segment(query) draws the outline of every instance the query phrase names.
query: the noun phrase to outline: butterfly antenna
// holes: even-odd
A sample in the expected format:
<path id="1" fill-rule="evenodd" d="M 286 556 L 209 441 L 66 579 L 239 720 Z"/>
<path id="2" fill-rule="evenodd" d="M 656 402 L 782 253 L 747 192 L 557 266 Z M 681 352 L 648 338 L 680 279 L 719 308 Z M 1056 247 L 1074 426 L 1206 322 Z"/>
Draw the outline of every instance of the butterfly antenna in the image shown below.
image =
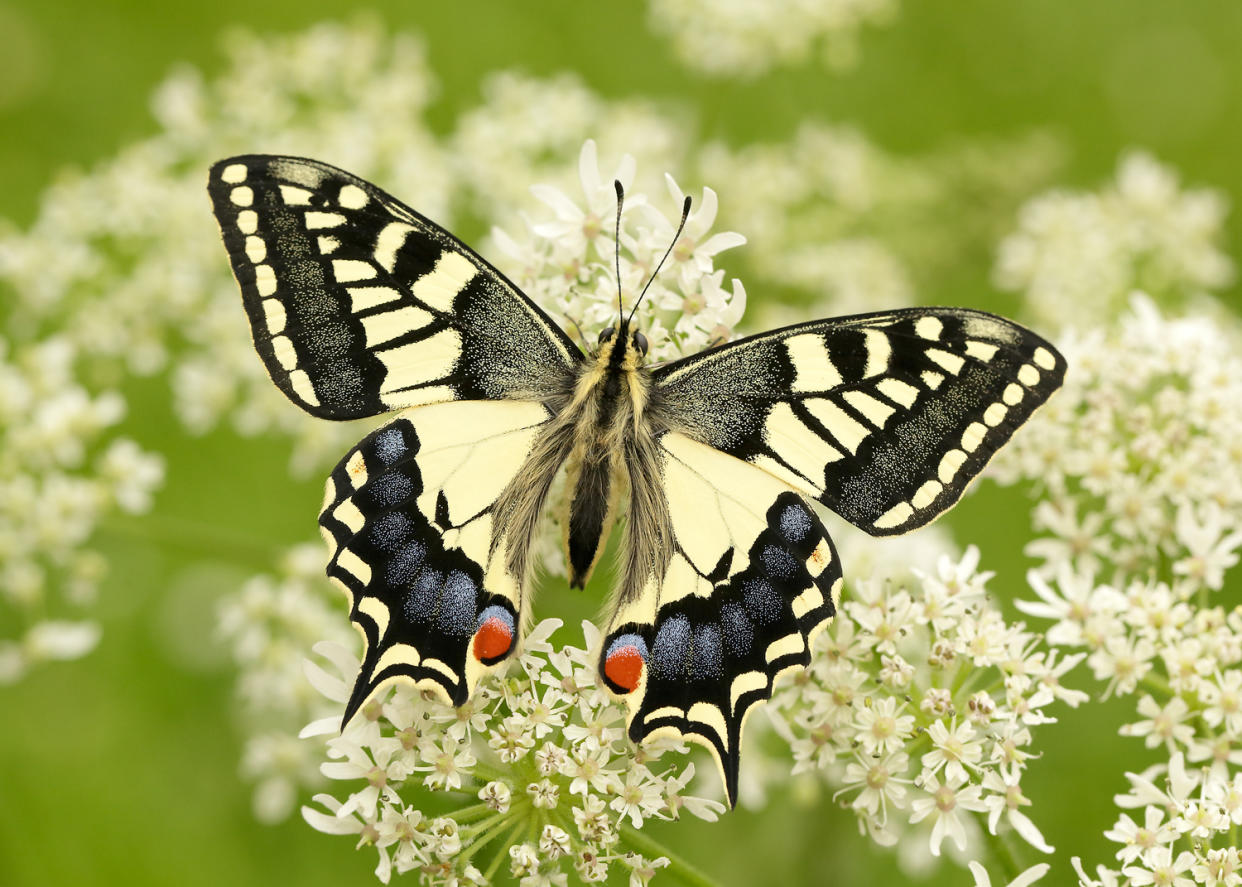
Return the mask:
<path id="1" fill-rule="evenodd" d="M 650 286 L 658 274 L 678 240 L 687 222 L 692 202 L 690 195 L 687 195 L 684 200 L 682 217 L 678 228 L 664 255 L 659 262 L 637 300 L 626 322 L 627 326 Z"/>
<path id="2" fill-rule="evenodd" d="M 617 210 L 615 240 L 616 275 L 618 292 L 618 307 L 619 311 L 618 320 L 619 325 L 623 315 L 622 294 L 622 286 L 620 268 L 620 232 L 621 220 L 624 197 L 624 190 L 621 182 L 617 178 L 614 182 L 617 198 Z"/>

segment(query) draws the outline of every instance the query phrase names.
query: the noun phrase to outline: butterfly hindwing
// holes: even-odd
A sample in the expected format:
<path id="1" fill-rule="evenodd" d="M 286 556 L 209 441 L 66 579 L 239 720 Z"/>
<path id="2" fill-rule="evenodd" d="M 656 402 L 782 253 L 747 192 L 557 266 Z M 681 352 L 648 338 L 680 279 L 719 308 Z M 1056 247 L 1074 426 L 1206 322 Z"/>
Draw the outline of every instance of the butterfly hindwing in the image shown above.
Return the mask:
<path id="1" fill-rule="evenodd" d="M 350 617 L 364 636 L 365 649 L 361 671 L 345 712 L 346 723 L 364 702 L 390 681 L 402 679 L 436 692 L 446 703 L 464 704 L 484 672 L 515 650 L 526 603 L 526 571 L 513 572 L 510 552 L 531 544 L 497 519 L 498 504 L 526 462 L 537 435 L 550 415 L 540 403 L 470 401 L 425 406 L 405 413 L 367 437 L 340 462 L 329 477 L 319 524 L 332 552 L 328 573 L 350 596 Z M 523 483 L 545 490 L 551 478 L 528 475 Z"/>
<path id="2" fill-rule="evenodd" d="M 331 419 L 353 419 L 425 403 L 510 397 L 536 399 L 561 385 L 581 355 L 570 339 L 499 272 L 453 236 L 370 183 L 327 164 L 295 157 L 245 155 L 218 162 L 210 171 L 208 189 L 250 322 L 255 345 L 275 383 L 291 400 L 314 415 Z"/>
<path id="3" fill-rule="evenodd" d="M 835 613 L 843 573 L 824 527 L 802 496 L 766 472 L 677 433 L 668 433 L 660 441 L 659 467 L 672 533 L 672 552 L 661 575 L 618 604 L 600 652 L 600 672 L 609 689 L 624 696 L 629 709 L 629 736 L 637 742 L 654 735 L 679 735 L 706 746 L 716 757 L 731 804 L 736 800 L 742 732 L 749 709 L 770 697 L 775 682 L 785 671 L 808 665 L 812 638 Z M 643 521 L 647 516 L 631 512 L 631 521 Z"/>
<path id="4" fill-rule="evenodd" d="M 900 533 L 924 525 L 953 504 L 994 453 L 1062 383 L 1064 359 L 1042 338 L 1000 317 L 970 309 L 919 308 L 813 322 L 754 336 L 670 364 L 655 371 L 655 398 L 688 435 L 760 467 L 819 500 L 857 526 L 874 535 Z"/>

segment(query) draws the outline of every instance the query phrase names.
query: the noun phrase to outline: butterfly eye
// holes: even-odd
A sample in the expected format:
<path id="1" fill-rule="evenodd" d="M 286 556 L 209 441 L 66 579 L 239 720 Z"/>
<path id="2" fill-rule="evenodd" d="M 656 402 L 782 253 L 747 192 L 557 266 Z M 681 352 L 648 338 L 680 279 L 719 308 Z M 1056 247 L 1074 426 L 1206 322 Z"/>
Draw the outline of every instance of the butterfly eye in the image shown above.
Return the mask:
<path id="1" fill-rule="evenodd" d="M 637 332 L 634 334 L 633 341 L 636 348 L 637 348 L 641 355 L 645 357 L 648 351 L 649 345 L 647 338 L 641 332 Z"/>
<path id="2" fill-rule="evenodd" d="M 610 326 L 601 331 L 599 338 L 599 344 L 603 344 L 611 340 L 615 334 L 615 328 Z"/>

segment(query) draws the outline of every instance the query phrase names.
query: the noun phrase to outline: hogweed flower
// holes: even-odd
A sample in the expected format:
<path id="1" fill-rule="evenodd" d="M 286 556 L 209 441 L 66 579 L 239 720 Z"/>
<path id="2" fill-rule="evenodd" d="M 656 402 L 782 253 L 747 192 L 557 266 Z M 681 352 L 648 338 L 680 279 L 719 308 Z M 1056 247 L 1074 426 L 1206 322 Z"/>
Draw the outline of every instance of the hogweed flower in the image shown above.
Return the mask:
<path id="1" fill-rule="evenodd" d="M 315 795 L 316 807 L 303 807 L 306 822 L 322 832 L 356 835 L 380 853 L 376 875 L 386 883 L 394 872 L 418 871 L 425 883 L 488 883 L 503 865 L 524 883 L 563 883 L 571 868 L 586 882 L 602 881 L 616 869 L 643 883 L 671 860 L 645 856 L 651 843 L 636 833 L 647 819 L 676 819 L 685 814 L 714 821 L 725 808 L 719 801 L 685 793 L 695 767 L 684 759 L 684 743 L 649 743 L 636 750 L 624 733 L 624 707 L 596 684 L 598 630 L 584 622 L 584 645 L 553 648 L 548 641 L 561 622 L 553 618 L 536 624 L 525 639 L 524 650 L 497 681 L 482 683 L 466 707 L 456 709 L 401 684 L 369 704 L 339 736 L 336 716 L 310 723 L 303 736 L 328 736 L 323 775 L 346 784 L 344 800 L 331 793 Z M 337 674 L 316 666 L 307 674 L 325 698 L 339 705 L 345 699 L 358 664 L 342 646 L 321 641 L 315 652 L 329 659 Z M 450 813 L 433 817 L 414 806 L 421 803 L 440 809 L 456 804 Z"/>
<path id="2" fill-rule="evenodd" d="M 254 783 L 253 808 L 257 820 L 268 823 L 284 820 L 292 813 L 303 790 L 323 785 L 318 769 L 324 746 L 298 738 L 298 731 L 308 720 L 329 715 L 334 709 L 305 679 L 304 664 L 308 651 L 316 642 L 356 643 L 339 596 L 323 577 L 322 545 L 315 543 L 291 548 L 282 558 L 278 576 L 257 575 L 219 602 L 217 632 L 228 647 L 238 671 L 236 691 L 239 698 L 245 738 L 241 771 L 244 778 Z"/>
<path id="3" fill-rule="evenodd" d="M 714 77 L 755 77 L 775 67 L 800 64 L 817 54 L 830 69 L 846 69 L 855 66 L 860 55 L 859 33 L 865 25 L 887 25 L 897 16 L 897 0 L 831 0 L 813 4 L 793 2 L 763 3 L 746 0 L 706 3 L 701 0 L 650 0 L 649 17 L 653 28 L 668 35 L 679 58 L 686 65 Z"/>
<path id="4" fill-rule="evenodd" d="M 1038 188 L 1045 186 L 1060 165 L 1062 152 L 1057 142 L 1038 133 L 1011 141 L 947 149 L 911 159 L 885 151 L 850 125 L 809 122 L 802 124 L 788 141 L 733 147 L 713 143 L 701 151 L 703 178 L 716 182 L 746 182 L 746 187 L 731 189 L 722 212 L 723 223 L 743 228 L 750 244 L 741 257 L 765 283 L 813 295 L 818 314 L 850 314 L 941 299 L 952 301 L 949 290 L 958 291 L 961 268 L 994 246 L 994 238 L 1009 222 L 1012 210 Z M 763 317 L 764 326 L 796 320 L 793 316 Z M 954 225 L 942 224 L 951 215 Z"/>
<path id="5" fill-rule="evenodd" d="M 1057 700 L 1076 707 L 1086 695 L 1060 686 L 1059 677 L 1085 657 L 1058 658 L 1021 624 L 1007 624 L 985 592 L 993 574 L 979 571 L 980 552 L 972 547 L 959 557 L 943 551 L 929 570 L 916 567 L 849 576 L 841 616 L 817 639 L 809 672 L 775 693 L 768 712 L 790 743 L 798 771 L 817 773 L 858 819 L 860 831 L 881 844 L 918 843 L 931 855 L 939 855 L 946 841 L 969 856 L 979 856 L 982 835 L 1012 833 L 1042 853 L 1052 851 L 1024 809 L 1031 804 L 1021 791 L 1021 779 L 1033 750 L 1033 729 L 1056 720 L 1045 710 Z"/>
<path id="6" fill-rule="evenodd" d="M 1027 550 L 1042 561 L 1028 578 L 1037 599 L 1017 602 L 1018 609 L 1044 622 L 1047 641 L 1085 659 L 1096 682 L 1095 696 L 1133 696 L 1136 714 L 1119 731 L 1153 751 L 1154 764 L 1141 774 L 1127 774 L 1132 790 L 1115 798 L 1123 812 L 1105 836 L 1118 844 L 1116 868 L 1100 867 L 1094 880 L 1079 866 L 1080 884 L 1234 884 L 1242 882 L 1237 863 L 1236 828 L 1242 819 L 1242 614 L 1213 599 L 1226 586 L 1242 546 L 1242 455 L 1235 404 L 1242 398 L 1242 361 L 1237 356 L 1238 330 L 1209 315 L 1164 318 L 1147 296 L 1137 295 L 1115 328 L 1070 336 L 1061 342 L 1069 367 L 1064 391 L 996 463 L 997 477 L 1037 483 L 1046 498 L 1032 514 L 1039 537 Z"/>
<path id="7" fill-rule="evenodd" d="M 15 682 L 39 663 L 83 657 L 96 646 L 102 630 L 88 615 L 107 567 L 101 555 L 87 546 L 98 529 L 107 525 L 115 513 L 137 515 L 150 510 L 153 493 L 163 480 L 163 459 L 138 447 L 132 440 L 110 435 L 125 413 L 125 402 L 116 391 L 91 392 L 80 377 L 79 352 L 67 338 L 49 338 L 37 344 L 20 345 L 0 339 L 0 627 L 0 684 Z"/>
<path id="8" fill-rule="evenodd" d="M 1057 189 L 1035 197 L 1021 208 L 1017 228 L 1001 242 L 993 273 L 996 286 L 1024 294 L 1027 313 L 1045 323 L 1087 325 L 1105 321 L 1122 308 L 1131 290 L 1144 289 L 1172 301 L 1183 301 L 1204 291 L 1218 290 L 1230 284 L 1234 277 L 1234 263 L 1222 250 L 1227 202 L 1224 194 L 1207 188 L 1182 190 L 1175 171 L 1142 152 L 1131 152 L 1120 159 L 1115 179 L 1096 191 L 1084 192 Z"/>

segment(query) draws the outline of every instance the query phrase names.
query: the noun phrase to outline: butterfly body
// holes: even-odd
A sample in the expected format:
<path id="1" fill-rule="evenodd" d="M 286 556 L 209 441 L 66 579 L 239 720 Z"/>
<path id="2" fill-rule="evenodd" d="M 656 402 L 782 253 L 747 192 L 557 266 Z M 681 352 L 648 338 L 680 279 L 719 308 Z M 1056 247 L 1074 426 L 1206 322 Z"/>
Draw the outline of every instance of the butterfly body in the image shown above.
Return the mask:
<path id="1" fill-rule="evenodd" d="M 457 706 L 466 702 L 482 677 L 513 656 L 530 613 L 532 549 L 561 468 L 566 478 L 565 544 L 570 585 L 584 587 L 621 512 L 619 563 L 599 653 L 599 682 L 627 703 L 629 737 L 678 736 L 706 745 L 719 764 L 730 802 L 737 798 L 742 728 L 785 672 L 807 666 L 814 637 L 836 613 L 843 574 L 830 538 L 809 500 L 814 499 L 874 536 L 922 527 L 953 504 L 994 453 L 1061 383 L 1065 362 L 1045 340 L 1001 317 L 960 308 L 918 308 L 809 322 L 739 340 L 659 366 L 646 365 L 647 341 L 623 316 L 588 354 L 501 273 L 449 233 L 371 184 L 326 164 L 300 158 L 246 155 L 214 165 L 207 185 L 260 354 L 275 383 L 293 402 L 314 415 L 339 420 L 401 411 L 354 447 L 329 475 L 319 522 L 331 553 L 327 574 L 345 590 L 366 651 L 344 720 L 395 680 L 409 682 Z"/>

